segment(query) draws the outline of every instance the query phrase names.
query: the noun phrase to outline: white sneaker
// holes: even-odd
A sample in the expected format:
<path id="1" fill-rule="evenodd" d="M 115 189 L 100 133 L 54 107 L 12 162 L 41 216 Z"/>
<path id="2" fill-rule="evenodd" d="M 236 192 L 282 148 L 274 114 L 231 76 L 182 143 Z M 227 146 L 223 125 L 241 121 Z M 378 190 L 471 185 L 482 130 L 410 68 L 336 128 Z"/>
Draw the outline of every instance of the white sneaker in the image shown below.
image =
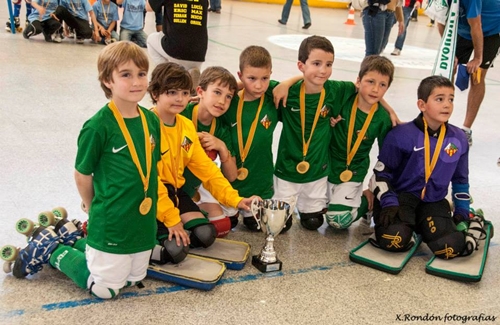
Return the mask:
<path id="1" fill-rule="evenodd" d="M 57 33 L 52 34 L 52 41 L 55 43 L 61 43 L 62 41 L 61 34 L 60 36 L 59 32 L 55 32 Z"/>
<path id="2" fill-rule="evenodd" d="M 399 56 L 401 52 L 401 50 L 396 48 L 395 48 L 391 54 L 391 55 L 395 56 Z"/>

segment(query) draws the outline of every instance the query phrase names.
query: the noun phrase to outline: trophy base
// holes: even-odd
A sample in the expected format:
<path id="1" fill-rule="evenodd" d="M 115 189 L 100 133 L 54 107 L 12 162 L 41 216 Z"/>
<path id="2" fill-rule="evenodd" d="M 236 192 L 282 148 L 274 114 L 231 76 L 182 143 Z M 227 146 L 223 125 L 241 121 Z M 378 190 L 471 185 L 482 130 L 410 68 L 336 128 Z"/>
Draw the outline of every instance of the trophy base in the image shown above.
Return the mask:
<path id="1" fill-rule="evenodd" d="M 252 258 L 252 265 L 253 265 L 260 271 L 264 273 L 271 272 L 280 271 L 282 268 L 282 262 L 278 260 L 275 261 L 277 262 L 268 263 L 264 262 L 259 259 L 259 255 L 254 255 Z"/>

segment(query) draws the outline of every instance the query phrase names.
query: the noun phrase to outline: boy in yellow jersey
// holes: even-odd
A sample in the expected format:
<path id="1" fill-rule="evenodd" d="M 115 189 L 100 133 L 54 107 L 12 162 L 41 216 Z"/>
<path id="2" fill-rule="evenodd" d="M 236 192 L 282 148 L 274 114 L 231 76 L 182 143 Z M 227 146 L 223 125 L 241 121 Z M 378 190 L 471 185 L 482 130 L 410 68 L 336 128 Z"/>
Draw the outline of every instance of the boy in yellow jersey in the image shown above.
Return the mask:
<path id="1" fill-rule="evenodd" d="M 160 118 L 162 122 L 162 143 L 161 147 L 162 163 L 158 164 L 158 172 L 160 176 L 157 220 L 158 226 L 158 232 L 157 237 L 162 248 L 154 252 L 152 260 L 163 263 L 168 261 L 179 262 L 184 258 L 187 251 L 182 248 L 190 244 L 194 247 L 209 247 L 216 240 L 216 227 L 204 217 L 199 208 L 187 194 L 181 189 L 185 182 L 183 175 L 185 168 L 189 167 L 193 174 L 201 180 L 206 188 L 222 204 L 235 208 L 249 210 L 251 202 L 255 197 L 245 198 L 240 197 L 223 175 L 220 170 L 207 155 L 199 139 L 192 121 L 179 114 L 185 109 L 190 97 L 190 90 L 193 85 L 188 71 L 180 65 L 173 63 L 164 63 L 157 66 L 153 72 L 151 81 L 148 89 L 152 99 L 156 106 L 153 110 Z M 220 96 L 227 96 L 232 93 L 227 85 L 221 85 Z M 185 230 L 191 231 L 189 237 Z"/>
<path id="2" fill-rule="evenodd" d="M 220 117 L 224 115 L 228 109 L 237 87 L 236 78 L 226 69 L 219 66 L 213 66 L 205 69 L 200 77 L 199 86 L 195 87 L 199 99 L 199 103 L 189 103 L 181 114 L 192 121 L 198 134 L 200 142 L 209 157 L 214 161 L 219 156 L 221 169 L 225 177 L 230 181 L 235 181 L 237 174 L 236 162 L 233 152 L 232 139 L 227 125 L 221 122 Z M 208 216 L 209 220 L 215 225 L 218 237 L 223 237 L 228 234 L 231 228 L 231 223 L 228 217 L 236 214 L 237 210 L 220 204 L 202 184 L 201 180 L 194 176 L 189 168 L 185 170 L 184 177 L 186 181 L 183 189 Z"/>

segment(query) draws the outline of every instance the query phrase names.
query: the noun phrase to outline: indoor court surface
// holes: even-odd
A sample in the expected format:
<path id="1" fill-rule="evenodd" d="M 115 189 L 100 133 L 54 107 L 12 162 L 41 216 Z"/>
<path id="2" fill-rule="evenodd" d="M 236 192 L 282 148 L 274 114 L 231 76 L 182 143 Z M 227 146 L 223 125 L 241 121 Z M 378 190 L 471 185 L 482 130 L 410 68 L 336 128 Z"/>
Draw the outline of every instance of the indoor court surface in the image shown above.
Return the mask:
<path id="1" fill-rule="evenodd" d="M 367 238 L 358 232 L 356 223 L 348 231 L 335 231 L 325 224 L 316 232 L 305 230 L 296 218 L 290 232 L 276 237 L 275 246 L 283 267 L 281 272 L 262 274 L 248 261 L 242 271 L 227 270 L 220 283 L 212 291 L 202 291 L 147 278 L 143 282 L 145 288 L 130 288 L 122 290 L 119 297 L 112 301 L 103 301 L 92 297 L 57 270 L 47 266 L 39 273 L 22 280 L 0 271 L 0 324 L 258 324 L 480 324 L 472 318 L 463 322 L 462 316 L 488 317 L 500 323 L 500 234 L 492 239 L 482 280 L 477 283 L 463 283 L 425 274 L 425 266 L 432 256 L 424 243 L 399 275 L 392 275 L 351 262 L 347 253 Z M 107 102 L 97 79 L 96 57 L 103 46 L 86 41 L 83 46 L 65 38 L 61 44 L 45 43 L 42 34 L 26 41 L 20 33 L 14 35 L 1 30 L 0 35 L 0 208 L 0 245 L 25 246 L 26 239 L 15 231 L 14 224 L 20 218 L 36 219 L 39 212 L 62 206 L 68 210 L 70 218 L 85 220 L 86 216 L 80 209 L 80 199 L 73 177 L 77 137 L 84 122 Z M 300 8 L 294 5 L 287 26 L 278 24 L 283 5 L 223 0 L 221 14 L 209 13 L 209 48 L 204 66 L 222 65 L 237 75 L 239 53 L 248 45 L 261 45 L 269 50 L 273 58 L 273 79 L 281 80 L 297 75 L 297 50 L 302 39 L 310 35 L 322 35 L 332 40 L 336 53 L 331 79 L 355 81 L 364 52 L 363 27 L 357 11 L 354 26 L 346 24 L 348 9 L 311 8 L 312 24 L 310 29 L 304 31 Z M 473 128 L 474 143 L 470 151 L 470 188 L 475 208 L 482 208 L 486 217 L 499 230 L 500 166 L 496 164 L 500 156 L 500 60 L 486 75 L 486 96 Z M 407 38 L 400 57 L 390 56 L 396 36 L 395 27 L 384 54 L 396 64 L 395 79 L 385 97 L 403 121 L 409 121 L 418 115 L 416 91 L 420 80 L 430 75 L 440 39 L 436 27 L 426 27 L 430 19 L 420 15 L 417 22 L 410 22 Z M 264 234 L 248 232 L 241 222 L 226 238 L 248 242 L 252 248 L 252 255 L 258 254 L 265 242 Z M 450 122 L 461 127 L 465 113 L 467 92 L 456 91 L 455 110 Z M 6 2 L 0 2 L 0 23 L 4 24 L 8 17 Z M 154 32 L 154 15 L 148 12 L 145 31 Z M 151 103 L 148 93 L 140 104 L 149 107 Z M 372 166 L 378 152 L 372 151 Z M 275 136 L 277 147 L 280 127 Z M 24 25 L 24 2 L 21 17 Z M 482 324 L 496 323 L 483 319 Z"/>

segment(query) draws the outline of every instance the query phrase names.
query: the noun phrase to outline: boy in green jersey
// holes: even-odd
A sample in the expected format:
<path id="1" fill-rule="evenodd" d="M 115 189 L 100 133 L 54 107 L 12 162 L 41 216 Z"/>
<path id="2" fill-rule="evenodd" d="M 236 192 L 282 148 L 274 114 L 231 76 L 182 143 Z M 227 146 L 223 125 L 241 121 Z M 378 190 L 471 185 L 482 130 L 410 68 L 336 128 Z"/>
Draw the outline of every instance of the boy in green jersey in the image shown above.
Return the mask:
<path id="1" fill-rule="evenodd" d="M 282 104 L 279 110 L 279 117 L 283 124 L 283 128 L 280 139 L 274 175 L 274 198 L 286 200 L 292 197 L 297 197 L 297 208 L 299 212 L 301 225 L 307 229 L 316 231 L 323 223 L 328 200 L 327 193 L 327 178 L 330 168 L 328 152 L 328 146 L 331 136 L 330 118 L 334 116 L 333 112 L 338 111 L 345 98 L 354 91 L 354 85 L 350 82 L 327 80 L 331 76 L 334 57 L 334 49 L 330 41 L 324 37 L 318 36 L 310 36 L 301 43 L 298 55 L 298 68 L 303 74 L 303 79 L 294 84 L 290 89 L 286 102 L 286 107 Z"/>
<path id="2" fill-rule="evenodd" d="M 369 192 L 365 192 L 366 196 L 363 195 L 363 183 L 370 164 L 369 153 L 376 139 L 380 149 L 386 134 L 392 128 L 390 116 L 380 102 L 392 83 L 394 72 L 394 66 L 390 60 L 383 56 L 373 55 L 365 57 L 362 62 L 356 83 L 356 87 L 341 106 L 340 114 L 333 121 L 335 127 L 333 128 L 328 152 L 330 156 L 330 166 L 328 178 L 329 207 L 326 218 L 329 225 L 338 229 L 345 229 L 362 216 L 370 209 L 373 203 L 373 195 Z M 372 220 L 366 220 L 367 224 Z"/>
<path id="3" fill-rule="evenodd" d="M 152 249 L 156 241 L 156 218 L 158 189 L 156 164 L 160 159 L 160 123 L 154 113 L 137 105 L 147 92 L 149 60 L 144 51 L 132 42 L 117 42 L 105 47 L 98 57 L 99 80 L 109 102 L 84 124 L 78 139 L 78 150 L 75 165 L 75 178 L 78 190 L 82 198 L 82 206 L 89 215 L 87 230 L 88 238 L 68 241 L 71 232 L 58 230 L 58 236 L 51 229 L 39 227 L 28 245 L 20 251 L 13 268 L 13 275 L 19 278 L 36 273 L 45 262 L 60 270 L 69 277 L 80 287 L 88 290 L 95 296 L 105 299 L 114 297 L 121 288 L 138 283 L 145 278 Z"/>

